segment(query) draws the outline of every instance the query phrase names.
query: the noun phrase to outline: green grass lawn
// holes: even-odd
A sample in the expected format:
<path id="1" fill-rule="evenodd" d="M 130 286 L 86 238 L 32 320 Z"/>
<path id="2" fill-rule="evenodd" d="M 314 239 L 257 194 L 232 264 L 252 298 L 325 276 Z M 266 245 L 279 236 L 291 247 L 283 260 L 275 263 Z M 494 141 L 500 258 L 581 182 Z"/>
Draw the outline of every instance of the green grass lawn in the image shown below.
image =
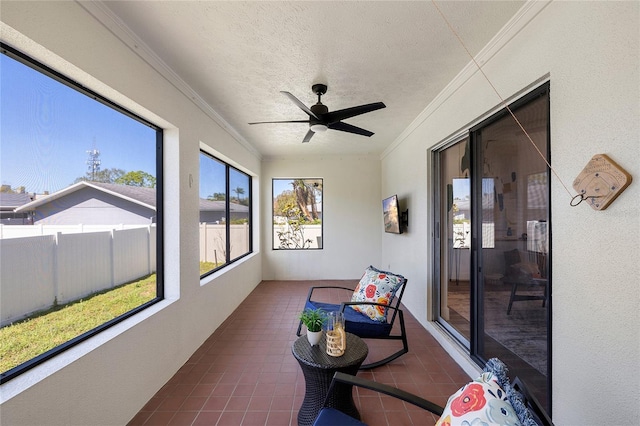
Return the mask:
<path id="1" fill-rule="evenodd" d="M 17 366 L 39 355 L 135 308 L 153 299 L 156 295 L 156 274 L 151 274 L 143 279 L 92 295 L 78 301 L 56 307 L 0 329 L 0 371 L 4 372 Z"/>
<path id="2" fill-rule="evenodd" d="M 212 270 L 224 264 L 220 263 L 216 264 L 215 262 L 200 262 L 200 275 L 204 275 L 203 274 Z"/>

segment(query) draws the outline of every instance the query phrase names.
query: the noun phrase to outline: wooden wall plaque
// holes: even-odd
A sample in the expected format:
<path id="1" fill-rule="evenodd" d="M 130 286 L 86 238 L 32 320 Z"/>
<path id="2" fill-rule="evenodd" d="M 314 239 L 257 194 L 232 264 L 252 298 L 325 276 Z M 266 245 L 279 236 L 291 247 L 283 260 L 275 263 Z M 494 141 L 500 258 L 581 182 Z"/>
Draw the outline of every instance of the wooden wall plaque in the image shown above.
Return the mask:
<path id="1" fill-rule="evenodd" d="M 606 154 L 596 154 L 591 159 L 573 183 L 573 187 L 594 210 L 604 210 L 630 185 L 632 178 L 630 174 L 612 160 Z"/>

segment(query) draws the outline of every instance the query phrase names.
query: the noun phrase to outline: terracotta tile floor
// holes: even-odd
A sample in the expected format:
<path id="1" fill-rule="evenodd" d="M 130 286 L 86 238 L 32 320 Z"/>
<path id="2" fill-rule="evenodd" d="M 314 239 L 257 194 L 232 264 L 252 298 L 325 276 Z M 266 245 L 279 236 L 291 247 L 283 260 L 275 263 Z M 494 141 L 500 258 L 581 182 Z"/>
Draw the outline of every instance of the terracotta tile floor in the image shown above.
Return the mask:
<path id="1" fill-rule="evenodd" d="M 297 425 L 297 415 L 304 396 L 305 384 L 301 370 L 291 351 L 298 323 L 297 316 L 302 309 L 310 285 L 339 285 L 355 288 L 356 281 L 263 281 L 234 312 L 203 344 L 165 386 L 161 388 L 131 421 L 129 425 Z M 443 406 L 448 397 L 470 379 L 462 370 L 406 310 L 405 317 L 410 352 L 388 364 L 371 370 L 360 370 L 359 376 L 395 386 L 428 399 Z M 365 390 L 354 388 L 354 399 L 364 422 L 371 426 L 382 425 L 433 425 L 438 418 L 427 412 L 394 399 Z M 392 341 L 367 340 L 370 350 L 369 358 L 365 362 L 384 353 L 392 353 L 400 343 Z M 328 297 L 335 300 L 337 294 L 330 293 Z"/>

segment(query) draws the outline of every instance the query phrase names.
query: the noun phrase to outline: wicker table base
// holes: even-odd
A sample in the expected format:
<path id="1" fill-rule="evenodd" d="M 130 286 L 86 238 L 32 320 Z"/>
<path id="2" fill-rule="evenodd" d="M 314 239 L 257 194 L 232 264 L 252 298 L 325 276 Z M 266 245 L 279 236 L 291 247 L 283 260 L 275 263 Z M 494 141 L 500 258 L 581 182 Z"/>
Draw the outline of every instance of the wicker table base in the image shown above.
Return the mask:
<path id="1" fill-rule="evenodd" d="M 323 336 L 318 346 L 311 346 L 304 335 L 296 340 L 293 345 L 292 350 L 294 357 L 298 360 L 305 378 L 306 390 L 304 399 L 298 415 L 298 426 L 312 425 L 318 413 L 324 404 L 331 381 L 335 372 L 339 371 L 348 374 L 355 375 L 368 353 L 368 347 L 362 339 L 347 332 L 347 339 L 346 350 L 343 356 L 337 357 L 329 356 L 326 352 L 326 336 Z M 354 403 L 351 386 L 336 384 L 333 390 L 328 405 L 359 419 L 359 413 Z"/>

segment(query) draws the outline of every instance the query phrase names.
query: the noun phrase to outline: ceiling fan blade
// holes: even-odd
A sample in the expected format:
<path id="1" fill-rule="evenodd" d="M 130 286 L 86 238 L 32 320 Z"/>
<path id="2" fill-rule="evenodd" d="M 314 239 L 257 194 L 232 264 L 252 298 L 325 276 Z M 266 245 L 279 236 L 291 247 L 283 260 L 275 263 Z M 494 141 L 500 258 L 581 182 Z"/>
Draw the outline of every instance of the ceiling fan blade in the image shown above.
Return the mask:
<path id="1" fill-rule="evenodd" d="M 332 123 L 328 125 L 329 129 L 335 130 L 352 133 L 369 137 L 373 135 L 374 133 L 364 129 L 346 123 L 340 122 L 335 122 L 337 123 Z"/>
<path id="2" fill-rule="evenodd" d="M 328 123 L 333 123 L 352 117 L 387 107 L 384 103 L 380 102 L 368 104 L 358 106 L 335 111 L 333 111 L 323 115 L 322 120 Z"/>
<path id="3" fill-rule="evenodd" d="M 310 109 L 293 95 L 289 92 L 285 91 L 280 92 L 284 94 L 301 109 L 311 117 L 318 119 L 319 119 Z"/>
<path id="4" fill-rule="evenodd" d="M 248 123 L 249 125 L 260 124 L 280 123 L 309 123 L 309 120 L 290 120 L 286 121 L 270 121 L 258 122 L 254 122 Z"/>
<path id="5" fill-rule="evenodd" d="M 314 134 L 315 133 L 311 130 L 309 130 L 305 136 L 302 142 L 305 143 L 309 142 L 312 137 Z"/>

